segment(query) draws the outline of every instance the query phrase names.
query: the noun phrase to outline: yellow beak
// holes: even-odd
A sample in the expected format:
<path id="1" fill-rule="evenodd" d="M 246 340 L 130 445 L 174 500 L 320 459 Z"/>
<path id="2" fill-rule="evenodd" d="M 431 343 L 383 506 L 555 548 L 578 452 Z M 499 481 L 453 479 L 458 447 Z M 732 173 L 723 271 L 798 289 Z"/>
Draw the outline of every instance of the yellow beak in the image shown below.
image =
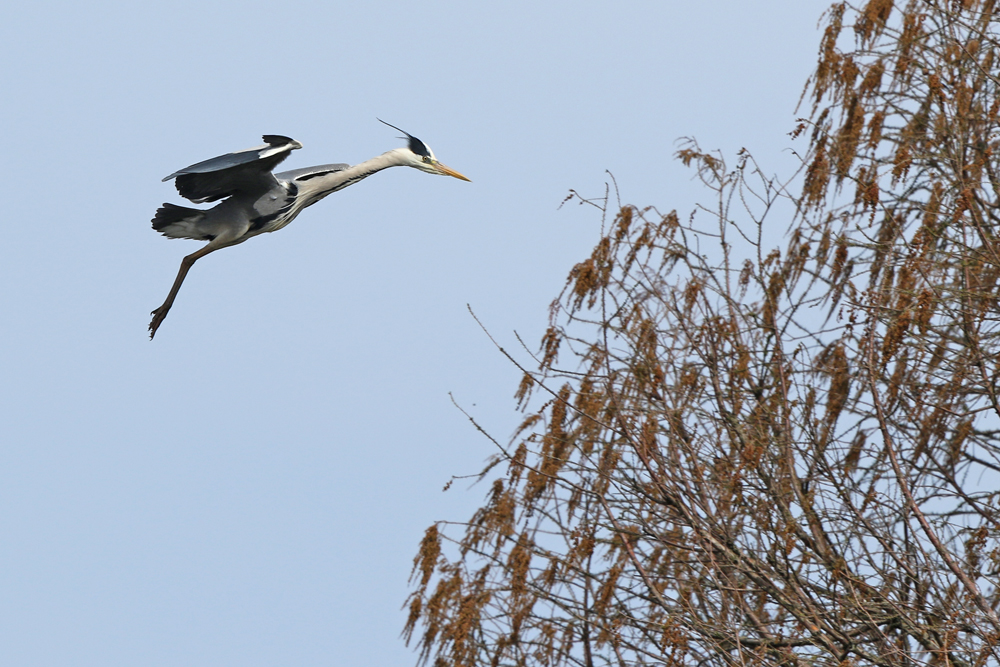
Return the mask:
<path id="1" fill-rule="evenodd" d="M 440 174 L 444 175 L 451 176 L 464 181 L 471 182 L 471 180 L 462 174 L 438 162 L 434 165 Z"/>

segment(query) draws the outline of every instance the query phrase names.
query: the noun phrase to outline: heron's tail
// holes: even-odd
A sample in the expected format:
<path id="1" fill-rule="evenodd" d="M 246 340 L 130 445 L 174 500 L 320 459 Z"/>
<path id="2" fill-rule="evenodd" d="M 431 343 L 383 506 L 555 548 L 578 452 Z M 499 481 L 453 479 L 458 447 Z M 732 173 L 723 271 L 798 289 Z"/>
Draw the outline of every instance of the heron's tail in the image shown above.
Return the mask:
<path id="1" fill-rule="evenodd" d="M 205 216 L 205 211 L 164 203 L 162 207 L 158 209 L 152 221 L 153 229 L 170 238 L 181 238 L 197 240 L 210 240 L 214 237 L 200 228 L 199 224 Z"/>

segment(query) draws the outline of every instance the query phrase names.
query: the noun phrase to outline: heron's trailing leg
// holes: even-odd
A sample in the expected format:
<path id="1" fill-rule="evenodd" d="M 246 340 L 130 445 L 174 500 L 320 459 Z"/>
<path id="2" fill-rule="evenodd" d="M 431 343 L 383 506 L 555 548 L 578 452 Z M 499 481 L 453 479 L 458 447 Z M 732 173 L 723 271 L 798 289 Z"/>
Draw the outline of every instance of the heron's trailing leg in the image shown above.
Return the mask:
<path id="1" fill-rule="evenodd" d="M 152 319 L 149 325 L 150 337 L 152 340 L 158 328 L 167 315 L 188 272 L 195 262 L 202 257 L 218 249 L 218 246 L 208 245 L 193 253 L 183 258 L 176 278 L 170 291 L 166 299 L 162 305 L 151 313 Z"/>

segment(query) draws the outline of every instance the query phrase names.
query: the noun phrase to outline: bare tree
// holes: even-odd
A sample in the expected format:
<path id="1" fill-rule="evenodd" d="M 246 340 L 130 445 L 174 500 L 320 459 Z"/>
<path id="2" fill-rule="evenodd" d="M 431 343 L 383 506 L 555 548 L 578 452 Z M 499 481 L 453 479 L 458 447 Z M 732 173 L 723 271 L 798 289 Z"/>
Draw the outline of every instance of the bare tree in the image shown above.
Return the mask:
<path id="1" fill-rule="evenodd" d="M 485 503 L 467 523 L 431 526 L 416 557 L 406 636 L 418 643 L 421 660 L 443 665 L 619 665 L 648 664 L 999 665 L 1000 437 L 998 301 L 1000 204 L 996 11 L 994 0 L 872 0 L 865 5 L 835 4 L 827 13 L 817 69 L 803 95 L 809 114 L 794 133 L 807 143 L 800 172 L 783 182 L 764 176 L 749 154 L 740 154 L 734 167 L 691 142 L 678 155 L 697 171 L 713 202 L 689 218 L 625 205 L 609 212 L 607 230 L 589 258 L 574 267 L 552 311 L 552 323 L 516 397 L 529 409 L 519 431 L 491 464 L 492 486 Z"/>

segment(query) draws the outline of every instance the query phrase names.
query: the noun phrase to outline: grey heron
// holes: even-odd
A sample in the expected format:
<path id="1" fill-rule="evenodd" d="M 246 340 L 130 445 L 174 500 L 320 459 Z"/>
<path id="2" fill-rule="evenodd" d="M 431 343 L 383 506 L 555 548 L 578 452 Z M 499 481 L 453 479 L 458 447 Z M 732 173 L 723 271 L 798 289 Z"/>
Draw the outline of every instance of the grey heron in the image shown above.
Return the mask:
<path id="1" fill-rule="evenodd" d="M 404 134 L 408 144 L 356 165 L 328 164 L 277 173 L 271 171 L 293 151 L 303 146 L 287 136 L 263 135 L 264 145 L 227 154 L 194 164 L 165 177 L 163 181 L 175 179 L 175 186 L 181 196 L 195 203 L 221 202 L 210 209 L 196 209 L 164 203 L 152 220 L 152 228 L 167 237 L 208 241 L 205 246 L 183 258 L 177 276 L 164 303 L 153 312 L 149 328 L 151 340 L 168 313 L 188 272 L 197 260 L 219 249 L 239 244 L 257 235 L 278 230 L 288 225 L 302 210 L 329 195 L 388 167 L 409 166 L 431 174 L 446 175 L 466 181 L 470 179 L 440 163 L 427 145 L 407 132 L 385 123 Z"/>

